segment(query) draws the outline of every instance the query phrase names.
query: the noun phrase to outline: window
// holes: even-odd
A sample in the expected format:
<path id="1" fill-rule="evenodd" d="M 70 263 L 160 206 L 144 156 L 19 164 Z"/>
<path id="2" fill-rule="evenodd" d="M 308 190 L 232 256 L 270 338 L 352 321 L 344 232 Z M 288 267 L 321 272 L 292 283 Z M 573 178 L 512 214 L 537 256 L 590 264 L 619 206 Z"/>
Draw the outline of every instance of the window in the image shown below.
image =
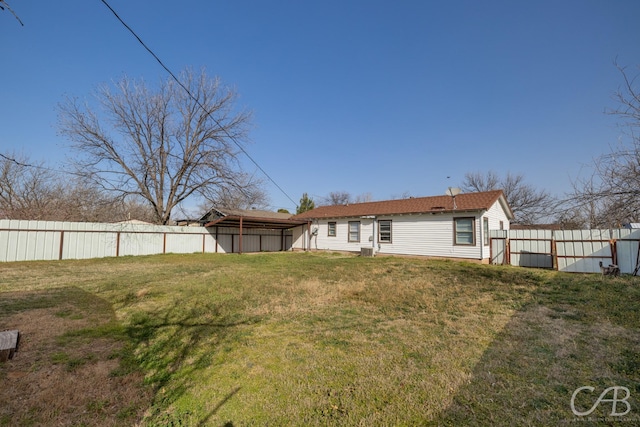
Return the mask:
<path id="1" fill-rule="evenodd" d="M 392 239 L 391 240 L 392 232 L 391 234 L 392 226 L 391 227 L 392 220 L 380 220 L 378 223 L 378 241 L 382 243 L 391 243 Z"/>
<path id="2" fill-rule="evenodd" d="M 502 230 L 504 229 L 504 223 L 505 222 L 501 221 L 499 223 L 499 229 Z"/>
<path id="3" fill-rule="evenodd" d="M 475 246 L 475 219 L 472 217 L 467 217 L 463 218 L 454 218 L 454 243 L 457 245 L 466 245 Z"/>
<path id="4" fill-rule="evenodd" d="M 483 219 L 483 234 L 484 246 L 489 245 L 489 219 L 485 217 Z"/>
<path id="5" fill-rule="evenodd" d="M 350 242 L 360 242 L 360 222 L 358 221 L 348 222 L 348 227 L 349 231 L 348 240 Z"/>
<path id="6" fill-rule="evenodd" d="M 336 222 L 328 222 L 328 236 L 333 237 L 337 236 L 336 235 Z"/>

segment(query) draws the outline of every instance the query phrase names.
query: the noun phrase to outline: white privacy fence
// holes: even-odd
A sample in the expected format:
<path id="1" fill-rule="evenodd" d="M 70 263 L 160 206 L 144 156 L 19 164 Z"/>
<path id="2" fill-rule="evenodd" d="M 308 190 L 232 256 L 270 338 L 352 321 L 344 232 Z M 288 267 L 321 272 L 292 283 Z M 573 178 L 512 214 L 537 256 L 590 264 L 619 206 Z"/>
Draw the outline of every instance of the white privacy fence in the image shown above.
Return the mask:
<path id="1" fill-rule="evenodd" d="M 494 230 L 490 231 L 491 241 L 491 263 L 496 264 L 507 264 L 527 267 L 550 268 L 567 272 L 596 273 L 600 272 L 599 262 L 606 266 L 610 264 L 619 265 L 621 273 L 636 274 L 640 261 L 640 229 L 614 229 L 612 230 Z"/>
<path id="2" fill-rule="evenodd" d="M 245 229 L 240 234 L 240 229 L 228 227 L 185 227 L 130 224 L 122 223 L 116 224 L 40 221 L 0 220 L 0 262 L 17 261 L 77 259 L 133 255 L 145 255 L 165 253 L 182 253 L 211 252 L 230 253 L 290 250 L 292 243 L 292 232 L 288 230 L 254 229 Z"/>

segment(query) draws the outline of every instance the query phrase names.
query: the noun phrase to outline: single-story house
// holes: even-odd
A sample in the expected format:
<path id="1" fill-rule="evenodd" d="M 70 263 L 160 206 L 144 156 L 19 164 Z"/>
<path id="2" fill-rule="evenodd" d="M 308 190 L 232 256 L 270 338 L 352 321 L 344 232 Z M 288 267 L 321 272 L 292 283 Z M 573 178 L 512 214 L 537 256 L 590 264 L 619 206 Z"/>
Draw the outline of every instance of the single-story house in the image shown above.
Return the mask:
<path id="1" fill-rule="evenodd" d="M 490 249 L 489 230 L 507 229 L 514 216 L 502 191 L 494 191 L 459 194 L 455 196 L 444 195 L 342 205 L 324 206 L 293 216 L 291 220 L 308 221 L 307 225 L 295 228 L 293 235 L 293 248 L 360 252 L 372 255 L 376 253 L 471 259 L 487 263 L 490 259 Z"/>

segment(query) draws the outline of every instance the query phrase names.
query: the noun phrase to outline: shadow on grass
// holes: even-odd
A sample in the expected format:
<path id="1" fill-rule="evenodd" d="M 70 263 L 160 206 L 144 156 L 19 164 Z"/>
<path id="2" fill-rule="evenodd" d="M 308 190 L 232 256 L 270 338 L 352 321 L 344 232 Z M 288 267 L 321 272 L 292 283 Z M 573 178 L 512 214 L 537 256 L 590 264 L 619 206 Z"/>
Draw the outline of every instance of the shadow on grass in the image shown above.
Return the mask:
<path id="1" fill-rule="evenodd" d="M 57 363 L 51 355 L 66 355 L 75 349 L 104 347 L 105 339 L 113 343 L 110 351 L 116 353 L 104 355 L 103 360 L 119 357 L 119 365 L 103 379 L 95 377 L 95 381 L 116 381 L 137 372 L 143 374 L 147 389 L 129 390 L 129 395 L 139 395 L 142 399 L 118 398 L 118 402 L 127 406 L 110 416 L 123 425 L 131 425 L 145 413 L 145 425 L 157 426 L 176 425 L 206 425 L 219 409 L 236 395 L 241 388 L 235 387 L 206 413 L 205 407 L 198 414 L 191 410 L 180 410 L 179 399 L 187 398 L 193 381 L 200 377 L 198 373 L 212 365 L 225 344 L 239 338 L 238 328 L 256 321 L 240 317 L 232 307 L 200 301 L 175 301 L 168 307 L 151 311 L 133 310 L 132 316 L 125 322 L 118 322 L 111 303 L 93 294 L 76 287 L 64 287 L 44 291 L 10 292 L 0 294 L 0 329 L 19 329 L 25 338 L 25 350 L 20 349 L 16 360 L 32 364 L 36 362 L 26 360 L 27 352 L 45 355 L 36 357 L 50 364 Z M 10 403 L 21 400 L 21 405 L 32 412 L 41 406 L 55 408 L 66 417 L 72 416 L 77 409 L 64 407 L 63 397 L 59 402 L 34 402 L 34 406 L 25 405 L 21 392 L 15 389 L 21 385 L 14 381 L 11 388 L 0 392 L 1 406 L 13 413 L 11 420 L 22 420 L 18 407 L 11 409 Z M 60 320 L 60 324 L 31 322 L 31 331 L 20 320 L 44 311 L 49 316 Z M 76 389 L 79 394 L 83 388 L 96 388 L 94 384 L 61 385 L 63 389 Z M 32 373 L 24 379 L 24 395 L 27 396 L 36 374 Z M 90 414 L 78 415 L 77 423 L 95 424 Z M 42 423 L 57 423 L 56 419 L 38 409 L 38 413 L 43 412 Z M 3 370 L 9 368 L 0 365 L 0 378 L 5 374 Z M 127 390 L 119 390 L 123 395 L 127 395 Z M 32 415 L 25 413 L 25 421 Z M 116 403 L 110 403 L 116 412 Z M 80 405 L 79 412 L 83 412 L 84 407 Z M 0 410 L 1 422 L 4 411 Z M 92 357 L 93 362 L 101 361 Z"/>
<path id="2" fill-rule="evenodd" d="M 99 297 L 76 287 L 61 287 L 35 291 L 16 291 L 0 293 L 0 329 L 18 329 L 22 335 L 21 344 L 13 360 L 0 365 L 0 384 L 10 384 L 0 388 L 0 425 L 133 425 L 138 421 L 149 404 L 149 394 L 142 384 L 140 374 L 131 370 L 118 376 L 111 371 L 116 365 L 126 340 L 110 303 Z"/>
<path id="3" fill-rule="evenodd" d="M 620 422 L 640 424 L 640 283 L 637 278 L 627 276 L 603 281 L 597 275 L 574 275 L 558 273 L 549 275 L 550 279 L 540 285 L 529 301 L 518 310 L 488 348 L 474 368 L 469 383 L 458 389 L 449 407 L 428 425 L 477 425 L 560 425 L 578 422 L 590 425 L 616 425 Z M 584 391 L 576 395 L 573 407 L 579 412 L 588 411 L 605 389 L 614 386 L 627 387 L 630 391 L 628 402 L 632 411 L 624 415 L 612 416 L 612 402 L 603 401 L 588 417 L 575 415 L 571 406 L 572 396 L 577 389 L 584 386 L 595 387 L 593 392 Z M 621 414 L 626 408 L 626 403 L 618 402 L 616 413 Z M 613 391 L 604 398 L 613 399 Z M 620 391 L 619 400 L 625 396 Z"/>
<path id="4" fill-rule="evenodd" d="M 133 362 L 146 373 L 146 382 L 153 388 L 155 396 L 148 423 L 152 425 L 205 425 L 212 416 L 239 391 L 241 387 L 236 387 L 211 409 L 208 413 L 204 414 L 181 409 L 181 400 L 189 401 L 190 389 L 199 384 L 193 384 L 202 376 L 198 374 L 214 364 L 218 355 L 241 336 L 241 326 L 256 323 L 254 319 L 240 318 L 233 309 L 222 304 L 203 301 L 196 302 L 175 300 L 171 306 L 153 311 L 135 311 L 125 329 L 130 341 Z"/>

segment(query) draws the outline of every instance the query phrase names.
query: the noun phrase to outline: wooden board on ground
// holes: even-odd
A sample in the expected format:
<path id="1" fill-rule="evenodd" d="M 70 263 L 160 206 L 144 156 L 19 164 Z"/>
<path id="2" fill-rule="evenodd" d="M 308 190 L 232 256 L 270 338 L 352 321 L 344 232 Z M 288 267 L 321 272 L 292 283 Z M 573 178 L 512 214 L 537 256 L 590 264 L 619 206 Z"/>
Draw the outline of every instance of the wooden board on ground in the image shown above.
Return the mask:
<path id="1" fill-rule="evenodd" d="M 14 354 L 17 350 L 19 339 L 19 330 L 0 331 L 0 362 L 4 362 L 12 358 Z"/>

